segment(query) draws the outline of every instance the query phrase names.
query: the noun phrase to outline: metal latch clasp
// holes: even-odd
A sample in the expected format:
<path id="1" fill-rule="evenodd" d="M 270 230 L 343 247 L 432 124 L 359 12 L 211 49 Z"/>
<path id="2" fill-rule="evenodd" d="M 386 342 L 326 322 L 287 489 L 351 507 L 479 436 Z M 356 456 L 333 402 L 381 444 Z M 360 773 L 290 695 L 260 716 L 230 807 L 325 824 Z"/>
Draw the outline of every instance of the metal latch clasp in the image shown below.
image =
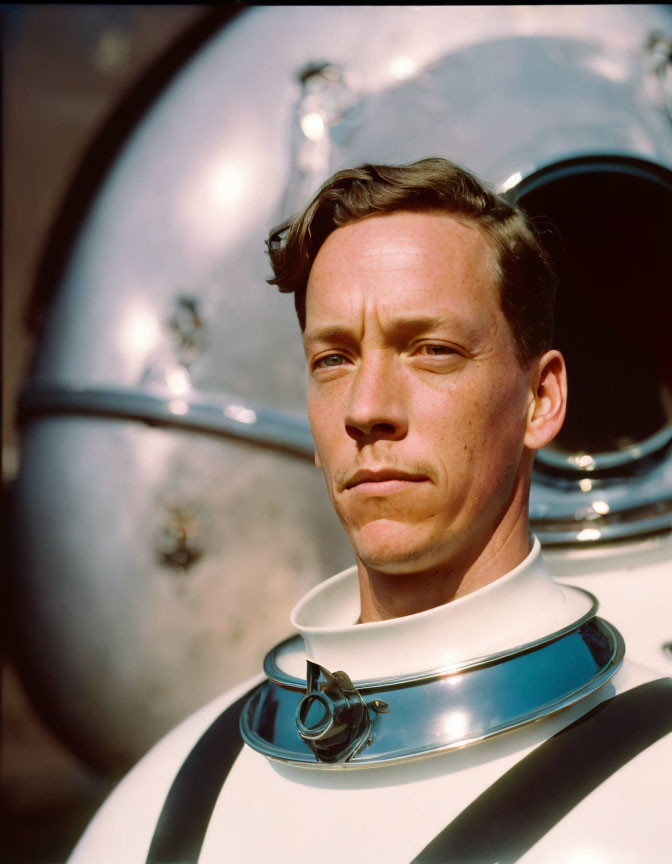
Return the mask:
<path id="1" fill-rule="evenodd" d="M 306 695 L 301 698 L 296 709 L 295 720 L 300 737 L 313 751 L 320 762 L 331 763 L 349 760 L 372 740 L 372 722 L 371 711 L 382 713 L 387 710 L 387 704 L 377 699 L 369 707 L 346 673 L 342 671 L 332 673 L 312 661 L 307 660 L 307 684 Z"/>

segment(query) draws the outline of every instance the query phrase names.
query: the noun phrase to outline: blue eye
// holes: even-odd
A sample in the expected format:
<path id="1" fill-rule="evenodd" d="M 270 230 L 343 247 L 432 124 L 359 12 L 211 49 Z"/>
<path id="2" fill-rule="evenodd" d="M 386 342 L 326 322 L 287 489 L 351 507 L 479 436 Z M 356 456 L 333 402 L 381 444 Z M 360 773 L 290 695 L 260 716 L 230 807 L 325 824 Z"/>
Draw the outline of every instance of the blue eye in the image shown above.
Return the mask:
<path id="1" fill-rule="evenodd" d="M 318 361 L 318 365 L 326 367 L 333 367 L 342 365 L 344 362 L 344 357 L 339 354 L 331 354 L 323 357 Z"/>

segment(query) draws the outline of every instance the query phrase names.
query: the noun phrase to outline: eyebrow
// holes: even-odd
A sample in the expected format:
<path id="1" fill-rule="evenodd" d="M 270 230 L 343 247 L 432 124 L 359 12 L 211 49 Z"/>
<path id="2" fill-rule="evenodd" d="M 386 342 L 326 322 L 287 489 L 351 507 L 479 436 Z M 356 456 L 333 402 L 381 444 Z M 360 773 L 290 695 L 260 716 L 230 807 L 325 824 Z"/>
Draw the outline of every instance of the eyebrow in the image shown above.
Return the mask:
<path id="1" fill-rule="evenodd" d="M 407 338 L 448 326 L 454 330 L 457 337 L 469 343 L 478 342 L 484 335 L 482 326 L 473 324 L 453 315 L 431 316 L 413 315 L 393 318 L 387 323 L 386 329 L 397 338 Z M 304 332 L 304 344 L 308 346 L 322 342 L 354 342 L 356 338 L 352 325 L 335 323 Z"/>
<path id="2" fill-rule="evenodd" d="M 317 328 L 311 331 L 305 330 L 303 334 L 303 340 L 305 345 L 322 342 L 338 342 L 349 341 L 353 339 L 353 328 L 347 325 L 332 324 Z"/>
<path id="3" fill-rule="evenodd" d="M 482 334 L 482 328 L 454 315 L 430 316 L 417 315 L 392 318 L 389 323 L 390 328 L 393 332 L 409 336 L 416 335 L 447 326 L 452 328 L 465 338 L 476 338 Z"/>

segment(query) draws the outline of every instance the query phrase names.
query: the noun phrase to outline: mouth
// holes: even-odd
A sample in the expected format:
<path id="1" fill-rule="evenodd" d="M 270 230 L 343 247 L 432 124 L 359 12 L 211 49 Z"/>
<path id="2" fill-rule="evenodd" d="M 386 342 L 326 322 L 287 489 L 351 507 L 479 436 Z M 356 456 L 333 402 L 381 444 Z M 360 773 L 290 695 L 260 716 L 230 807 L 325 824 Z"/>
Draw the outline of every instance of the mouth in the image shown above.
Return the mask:
<path id="1" fill-rule="evenodd" d="M 426 475 L 407 473 L 392 469 L 381 469 L 377 470 L 361 470 L 352 475 L 345 484 L 345 490 L 354 492 L 359 494 L 378 495 L 392 494 L 414 488 L 429 479 Z"/>

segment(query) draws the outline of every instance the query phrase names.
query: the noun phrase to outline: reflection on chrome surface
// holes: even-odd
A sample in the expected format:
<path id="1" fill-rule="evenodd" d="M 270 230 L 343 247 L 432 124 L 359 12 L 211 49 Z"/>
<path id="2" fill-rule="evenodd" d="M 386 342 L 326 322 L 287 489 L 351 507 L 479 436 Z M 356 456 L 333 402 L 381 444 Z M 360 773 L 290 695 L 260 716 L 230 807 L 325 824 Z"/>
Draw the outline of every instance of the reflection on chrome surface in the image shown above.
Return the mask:
<path id="1" fill-rule="evenodd" d="M 362 704 L 369 708 L 368 724 L 363 725 L 358 713 L 352 748 L 343 747 L 340 758 L 325 757 L 311 746 L 295 723 L 295 715 L 308 697 L 315 689 L 315 675 L 308 684 L 280 672 L 271 653 L 265 666 L 274 670 L 274 680 L 269 680 L 251 698 L 241 716 L 241 732 L 247 744 L 270 758 L 307 767 L 364 767 L 368 765 L 402 761 L 459 748 L 547 717 L 577 702 L 608 682 L 620 667 L 624 653 L 624 642 L 616 629 L 597 616 L 567 631 L 512 653 L 499 655 L 464 666 L 409 679 L 349 684 Z M 330 717 L 320 717 L 323 726 L 329 726 Z M 329 711 L 329 700 L 323 700 L 325 713 Z M 329 688 L 329 679 L 323 680 L 322 689 Z M 374 703 L 385 702 L 384 712 Z"/>

